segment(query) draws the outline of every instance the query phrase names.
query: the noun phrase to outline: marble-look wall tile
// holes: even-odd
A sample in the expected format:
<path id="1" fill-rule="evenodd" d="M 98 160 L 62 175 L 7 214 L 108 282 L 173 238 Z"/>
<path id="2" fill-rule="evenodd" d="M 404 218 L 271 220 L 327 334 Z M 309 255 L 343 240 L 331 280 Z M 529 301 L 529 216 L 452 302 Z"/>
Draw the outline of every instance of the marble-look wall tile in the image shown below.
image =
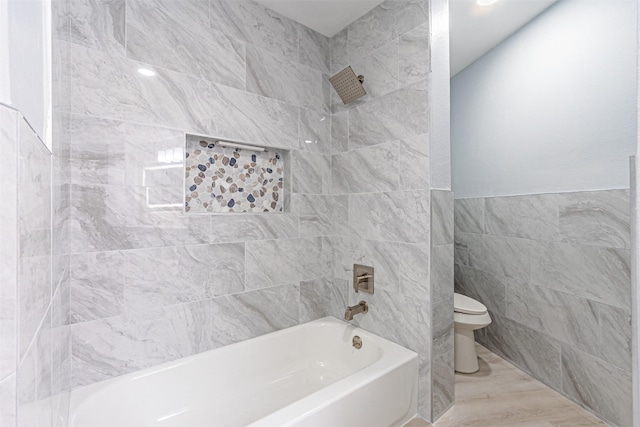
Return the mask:
<path id="1" fill-rule="evenodd" d="M 398 189 L 398 143 L 389 143 L 346 152 L 332 156 L 332 173 L 331 177 L 332 187 L 332 192 L 336 194 L 392 191 Z"/>
<path id="2" fill-rule="evenodd" d="M 420 354 L 429 354 L 431 346 L 430 340 L 424 338 L 430 335 L 429 303 L 396 293 L 377 289 L 374 295 L 349 292 L 349 305 L 355 305 L 362 299 L 369 304 L 369 312 L 363 315 L 356 316 L 351 323 L 374 333 L 382 337 L 393 341 Z"/>
<path id="3" fill-rule="evenodd" d="M 382 240 L 413 243 L 428 243 L 429 231 L 430 197 L 429 192 L 421 191 L 413 191 L 411 192 L 395 192 L 359 194 L 351 196 L 349 208 L 349 221 L 354 233 L 360 237 L 375 240 Z"/>
<path id="4" fill-rule="evenodd" d="M 209 217 L 185 217 L 182 213 L 182 189 L 160 189 L 159 195 L 151 193 L 152 188 L 142 187 L 102 186 L 73 184 L 71 190 L 72 199 L 70 228 L 71 236 L 71 252 L 102 251 L 186 244 L 208 243 Z M 174 207 L 156 208 L 153 205 L 174 205 Z M 155 200 L 156 195 L 162 199 Z"/>
<path id="5" fill-rule="evenodd" d="M 70 28 L 70 41 L 83 46 L 107 52 L 111 54 L 125 56 L 125 0 L 68 0 L 68 17 Z"/>
<path id="6" fill-rule="evenodd" d="M 395 10 L 397 32 L 401 35 L 429 21 L 429 0 L 388 0 L 388 4 Z"/>
<path id="7" fill-rule="evenodd" d="M 51 236 L 52 232 L 51 209 L 51 165 L 51 154 L 26 121 L 20 118 L 17 129 L 18 133 L 17 146 L 18 150 L 17 179 L 16 183 L 18 192 L 17 205 L 18 248 L 20 257 L 43 256 L 51 254 Z"/>
<path id="8" fill-rule="evenodd" d="M 561 240 L 566 242 L 620 248 L 630 248 L 630 211 L 629 190 L 608 190 L 603 191 L 568 193 L 558 195 L 559 205 L 559 219 Z"/>
<path id="9" fill-rule="evenodd" d="M 113 251 L 115 252 L 95 252 L 72 255 L 70 259 L 71 267 L 71 277 L 70 281 L 71 293 L 70 300 L 71 322 L 77 323 L 124 314 L 125 261 L 123 252 Z"/>
<path id="10" fill-rule="evenodd" d="M 276 100 L 219 85 L 213 85 L 211 106 L 212 122 L 212 133 L 219 137 L 256 143 L 259 141 L 260 145 L 282 148 L 298 148 L 298 109 L 291 105 L 280 102 Z"/>
<path id="11" fill-rule="evenodd" d="M 141 186 L 152 184 L 156 187 L 171 187 L 181 190 L 183 174 L 182 167 L 167 167 L 166 163 L 157 162 L 158 152 L 177 149 L 183 151 L 184 133 L 176 130 L 144 125 L 71 114 L 67 136 L 71 146 L 70 165 L 71 181 L 75 183 L 92 184 L 134 185 Z M 158 166 L 165 166 L 165 168 L 154 170 Z M 177 162 L 174 166 L 180 166 Z"/>
<path id="12" fill-rule="evenodd" d="M 508 289 L 507 308 L 507 317 L 515 321 L 567 343 L 592 354 L 598 354 L 599 340 L 599 329 L 598 312 L 596 304 L 589 300 L 549 289 L 527 285 L 522 286 L 511 284 Z"/>
<path id="13" fill-rule="evenodd" d="M 263 51 L 251 45 L 246 46 L 246 66 L 247 70 L 246 81 L 247 91 L 260 95 L 290 103 L 299 107 L 310 108 L 320 112 L 325 110 L 322 84 L 323 78 L 321 72 L 286 59 Z"/>
<path id="14" fill-rule="evenodd" d="M 389 1 L 378 6 L 349 25 L 348 30 L 348 54 L 350 60 L 363 56 L 397 38 L 398 35 L 396 25 L 395 15 Z"/>
<path id="15" fill-rule="evenodd" d="M 17 405 L 16 391 L 17 387 L 17 374 L 14 372 L 13 374 L 0 380 L 0 425 L 12 427 L 16 425 L 17 419 L 16 413 Z"/>
<path id="16" fill-rule="evenodd" d="M 52 228 L 51 232 L 52 244 L 52 255 L 59 255 L 68 253 L 69 243 L 70 197 L 70 185 L 66 183 L 58 183 L 54 181 L 52 184 Z"/>
<path id="17" fill-rule="evenodd" d="M 127 4 L 127 54 L 130 58 L 188 74 L 194 75 L 213 82 L 242 89 L 245 89 L 245 45 L 216 30 L 212 30 L 209 24 L 209 3 L 197 0 L 129 0 Z"/>
<path id="18" fill-rule="evenodd" d="M 450 350 L 440 355 L 434 357 L 432 369 L 433 370 L 432 379 L 432 419 L 435 420 L 445 413 L 454 403 L 455 397 L 454 393 L 455 381 L 454 358 L 454 349 Z"/>
<path id="19" fill-rule="evenodd" d="M 485 198 L 485 207 L 484 220 L 486 233 L 494 235 L 553 241 L 558 239 L 559 228 L 558 219 L 558 200 L 555 194 L 501 197 Z"/>
<path id="20" fill-rule="evenodd" d="M 431 290 L 432 288 L 431 298 L 437 305 L 439 301 L 446 306 L 451 307 L 453 303 L 454 285 L 454 251 L 453 244 L 433 246 L 431 252 L 432 261 Z"/>
<path id="21" fill-rule="evenodd" d="M 319 153 L 304 151 L 292 151 L 292 193 L 317 194 L 329 193 L 331 182 L 331 158 L 327 155 Z"/>
<path id="22" fill-rule="evenodd" d="M 470 250 L 469 255 L 469 262 L 470 266 L 497 276 L 504 277 L 519 281 L 526 281 L 532 268 L 531 267 L 533 252 L 530 241 L 522 239 L 503 237 L 499 237 L 488 235 L 479 235 L 479 240 L 481 244 L 480 247 L 473 245 Z"/>
<path id="23" fill-rule="evenodd" d="M 329 114 L 322 113 L 309 109 L 300 109 L 298 138 L 299 142 L 299 149 L 305 151 L 312 151 L 326 153 L 330 153 L 331 149 L 331 123 Z"/>
<path id="24" fill-rule="evenodd" d="M 331 42 L 329 38 L 311 29 L 300 25 L 298 34 L 299 36 L 299 62 L 307 66 L 311 67 L 324 73 L 330 73 L 330 46 Z"/>
<path id="25" fill-rule="evenodd" d="M 631 372 L 632 352 L 632 331 L 631 322 L 632 318 L 631 313 L 628 309 L 622 309 L 602 304 L 598 304 L 600 326 L 599 335 L 600 339 L 598 356 L 611 364 L 628 372 Z"/>
<path id="26" fill-rule="evenodd" d="M 235 293 L 244 291 L 244 277 L 245 263 L 244 244 L 240 243 L 230 244 L 184 246 L 125 251 L 125 279 L 124 302 L 127 309 L 134 312 L 164 306 Z"/>
<path id="27" fill-rule="evenodd" d="M 426 23 L 402 35 L 399 39 L 399 81 L 401 85 L 411 85 L 427 78 L 430 71 L 430 59 L 431 55 L 430 48 L 430 31 L 429 24 Z"/>
<path id="28" fill-rule="evenodd" d="M 455 233 L 463 232 L 472 233 L 484 233 L 484 199 L 480 198 L 474 199 L 456 199 L 454 211 Z"/>
<path id="29" fill-rule="evenodd" d="M 137 72 L 139 67 L 148 68 L 149 66 L 127 59 L 74 44 L 71 48 L 71 67 L 70 71 L 71 83 L 71 112 L 80 114 L 112 119 L 120 119 L 177 128 L 199 133 L 209 133 L 210 125 L 210 101 L 211 84 L 207 81 L 159 68 L 154 68 L 156 75 L 152 77 L 144 76 Z"/>
<path id="30" fill-rule="evenodd" d="M 418 244 L 412 244 L 381 242 L 398 256 L 395 258 L 391 258 L 397 267 L 398 285 L 398 293 L 410 296 L 425 303 L 432 300 L 430 290 L 433 285 L 435 279 L 430 279 L 430 268 L 439 270 L 433 272 L 433 277 L 442 278 L 443 282 L 448 280 L 444 277 L 448 274 L 445 270 L 449 264 L 447 257 L 442 255 L 446 250 L 445 246 L 440 247 L 438 252 L 430 255 L 428 244 L 424 243 Z"/>
<path id="31" fill-rule="evenodd" d="M 210 224 L 209 239 L 211 243 L 225 243 L 251 241 L 257 240 L 288 239 L 299 237 L 299 231 L 298 216 L 290 213 L 284 213 L 275 215 L 213 215 L 209 217 Z"/>
<path id="32" fill-rule="evenodd" d="M 432 245 L 444 245 L 453 244 L 454 240 L 454 201 L 452 191 L 436 190 L 431 190 L 431 238 Z"/>
<path id="33" fill-rule="evenodd" d="M 247 292 L 210 300 L 210 320 L 212 327 L 212 348 L 230 344 L 293 326 L 298 324 L 300 301 L 300 293 L 299 284 L 274 287 Z"/>
<path id="34" fill-rule="evenodd" d="M 476 332 L 476 339 L 491 350 L 506 358 L 533 376 L 556 390 L 561 389 L 561 375 L 562 371 L 561 360 L 561 343 L 553 338 L 493 313 L 492 318 L 492 324 Z"/>
<path id="35" fill-rule="evenodd" d="M 343 112 L 341 113 L 334 113 L 331 117 L 331 153 L 335 154 L 344 152 L 348 150 L 349 116 L 348 112 Z"/>
<path id="36" fill-rule="evenodd" d="M 631 375 L 583 352 L 578 351 L 567 345 L 562 345 L 562 390 L 573 399 L 585 405 L 607 420 L 621 427 L 630 427 L 632 423 L 632 382 Z"/>
<path id="37" fill-rule="evenodd" d="M 299 216 L 300 226 L 300 236 L 304 237 L 330 235 L 343 235 L 348 234 L 349 230 L 348 217 L 348 200 L 346 196 L 304 195 L 293 195 L 293 208 Z"/>
<path id="38" fill-rule="evenodd" d="M 349 110 L 349 148 L 353 149 L 392 141 L 406 139 L 418 135 L 425 134 L 429 131 L 428 114 L 424 113 L 428 110 L 428 93 L 426 80 L 415 85 L 403 88 L 376 99 L 372 101 Z"/>
<path id="39" fill-rule="evenodd" d="M 24 257 L 19 259 L 18 264 L 18 275 L 17 279 L 18 289 L 18 340 L 18 356 L 23 357 L 29 345 L 35 337 L 46 313 L 51 300 L 51 256 L 39 256 L 37 257 Z"/>
<path id="40" fill-rule="evenodd" d="M 71 328 L 73 370 L 72 375 L 72 387 L 75 388 L 190 355 L 211 348 L 211 338 L 203 339 L 209 335 L 205 330 L 209 314 L 207 302 L 193 302 L 144 312 L 74 324 Z"/>
<path id="41" fill-rule="evenodd" d="M 255 289 L 302 281 L 325 276 L 326 261 L 323 259 L 322 238 L 305 238 L 282 240 L 256 241 L 246 243 L 246 289 Z"/>
<path id="42" fill-rule="evenodd" d="M 211 27 L 227 35 L 283 56 L 293 61 L 298 61 L 298 36 L 300 25 L 257 3 L 248 1 L 210 0 L 210 15 Z"/>
<path id="43" fill-rule="evenodd" d="M 430 355 L 419 355 L 418 361 L 418 413 L 424 417 L 430 417 L 432 412 L 432 377 L 431 373 L 432 369 L 432 360 Z"/>
<path id="44" fill-rule="evenodd" d="M 343 318 L 347 303 L 347 286 L 343 280 L 335 280 L 328 277 L 300 282 L 300 323 L 304 323 L 327 316 L 332 316 L 340 319 Z"/>
<path id="45" fill-rule="evenodd" d="M 429 138 L 428 134 L 413 137 L 405 140 L 399 141 L 398 164 L 399 174 L 399 187 L 406 190 L 413 189 L 426 189 L 430 188 L 430 173 L 429 150 Z"/>
<path id="46" fill-rule="evenodd" d="M 355 102 L 360 104 L 394 91 L 399 88 L 398 68 L 398 40 L 395 39 L 371 53 L 356 60 L 351 61 L 351 65 L 356 75 L 363 75 L 365 78 L 363 85 L 368 95 Z M 339 97 L 337 108 L 344 107 Z M 351 104 L 347 107 L 351 107 L 355 104 Z"/>
<path id="47" fill-rule="evenodd" d="M 346 27 L 331 38 L 331 59 L 330 70 L 332 75 L 335 74 L 347 66 L 349 61 L 347 48 L 348 40 L 348 31 Z"/>
<path id="48" fill-rule="evenodd" d="M 628 308 L 630 303 L 630 254 L 628 250 L 559 243 L 536 243 L 531 252 L 531 273 L 530 280 L 532 284 L 550 288 L 576 295 L 596 301 L 622 308 Z"/>
<path id="49" fill-rule="evenodd" d="M 466 295 L 479 301 L 485 305 L 491 313 L 496 313 L 502 315 L 506 315 L 507 299 L 507 281 L 504 279 L 500 279 L 488 273 L 456 263 L 454 269 L 455 277 L 455 292 Z"/>

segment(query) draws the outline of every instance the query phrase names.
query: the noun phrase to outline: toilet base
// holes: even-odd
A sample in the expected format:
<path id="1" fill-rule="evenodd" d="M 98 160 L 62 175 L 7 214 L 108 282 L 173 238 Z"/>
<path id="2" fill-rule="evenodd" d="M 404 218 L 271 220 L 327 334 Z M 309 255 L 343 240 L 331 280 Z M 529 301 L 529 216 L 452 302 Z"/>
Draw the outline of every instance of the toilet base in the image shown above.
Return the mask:
<path id="1" fill-rule="evenodd" d="M 479 367 L 475 345 L 474 331 L 471 329 L 456 329 L 454 331 L 454 341 L 455 363 L 455 371 L 462 373 L 474 373 L 478 371 Z"/>

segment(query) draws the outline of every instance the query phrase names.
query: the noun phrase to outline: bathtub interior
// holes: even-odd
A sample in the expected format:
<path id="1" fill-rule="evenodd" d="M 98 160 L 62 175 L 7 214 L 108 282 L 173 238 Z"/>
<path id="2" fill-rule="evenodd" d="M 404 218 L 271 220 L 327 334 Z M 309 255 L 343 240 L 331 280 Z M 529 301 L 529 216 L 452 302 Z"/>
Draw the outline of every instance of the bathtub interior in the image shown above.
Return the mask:
<path id="1" fill-rule="evenodd" d="M 215 425 L 216 420 L 229 420 L 227 425 L 242 426 L 247 425 L 320 390 L 328 387 L 380 361 L 385 353 L 385 340 L 332 318 L 327 318 L 158 366 L 79 389 L 73 392 L 70 425 L 74 427 L 129 426 L 174 426 Z M 351 338 L 357 333 L 363 338 L 362 349 L 354 349 Z M 215 363 L 210 362 L 215 353 Z"/>

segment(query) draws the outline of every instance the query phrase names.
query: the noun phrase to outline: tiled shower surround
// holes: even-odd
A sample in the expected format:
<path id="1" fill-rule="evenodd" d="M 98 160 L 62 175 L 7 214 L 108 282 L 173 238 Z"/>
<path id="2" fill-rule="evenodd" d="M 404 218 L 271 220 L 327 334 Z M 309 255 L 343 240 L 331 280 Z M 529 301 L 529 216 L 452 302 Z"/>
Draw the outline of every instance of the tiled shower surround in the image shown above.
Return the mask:
<path id="1" fill-rule="evenodd" d="M 196 213 L 282 212 L 284 208 L 285 177 L 288 169 L 285 172 L 285 156 L 281 150 L 263 151 L 226 147 L 217 143 L 216 139 L 187 135 L 186 140 L 185 163 L 185 212 Z M 290 183 L 287 177 L 286 184 Z"/>
<path id="2" fill-rule="evenodd" d="M 451 314 L 431 312 L 432 302 L 447 301 L 452 281 L 446 271 L 430 268 L 431 257 L 450 259 L 451 239 L 446 225 L 451 213 L 450 191 L 441 196 L 431 192 L 429 160 L 430 37 L 428 0 L 387 0 L 330 40 L 250 1 L 188 0 L 56 0 L 56 92 L 62 95 L 56 110 L 66 127 L 58 136 L 65 173 L 60 175 L 70 194 L 68 218 L 70 269 L 63 290 L 69 295 L 73 388 L 253 337 L 327 315 L 342 318 L 346 304 L 365 298 L 372 304 L 369 313 L 353 322 L 420 353 L 420 414 L 428 419 L 437 416 L 452 403 Z M 158 154 L 183 146 L 185 132 L 289 150 L 291 162 L 290 210 L 262 215 L 184 215 L 183 169 L 162 168 L 151 181 L 144 180 L 144 170 L 159 165 Z M 329 86 L 328 76 L 348 65 L 364 76 L 368 96 L 345 108 Z M 350 279 L 354 261 L 376 267 L 376 294 L 370 297 L 352 293 Z M 140 75 L 139 68 L 153 69 L 154 77 Z"/>
<path id="3" fill-rule="evenodd" d="M 600 417 L 615 425 L 628 427 L 632 425 L 630 234 L 629 190 L 600 191 L 455 200 L 455 286 L 457 291 L 480 300 L 488 307 L 494 323 L 475 334 L 478 341 L 571 399 L 591 410 Z"/>

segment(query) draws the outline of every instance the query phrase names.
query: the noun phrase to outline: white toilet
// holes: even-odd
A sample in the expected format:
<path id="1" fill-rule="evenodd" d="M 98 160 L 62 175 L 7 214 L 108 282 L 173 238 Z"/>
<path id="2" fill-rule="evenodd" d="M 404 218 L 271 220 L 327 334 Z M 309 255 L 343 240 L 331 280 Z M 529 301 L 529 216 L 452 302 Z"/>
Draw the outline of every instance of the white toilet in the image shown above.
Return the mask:
<path id="1" fill-rule="evenodd" d="M 492 321 L 486 307 L 481 303 L 471 298 L 461 294 L 454 293 L 454 341 L 455 363 L 455 371 L 463 373 L 472 373 L 477 372 L 479 368 L 475 347 L 474 331 L 480 329 L 489 325 Z"/>

